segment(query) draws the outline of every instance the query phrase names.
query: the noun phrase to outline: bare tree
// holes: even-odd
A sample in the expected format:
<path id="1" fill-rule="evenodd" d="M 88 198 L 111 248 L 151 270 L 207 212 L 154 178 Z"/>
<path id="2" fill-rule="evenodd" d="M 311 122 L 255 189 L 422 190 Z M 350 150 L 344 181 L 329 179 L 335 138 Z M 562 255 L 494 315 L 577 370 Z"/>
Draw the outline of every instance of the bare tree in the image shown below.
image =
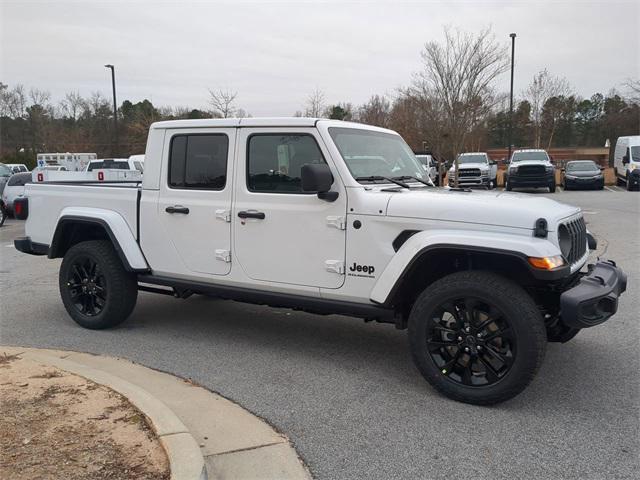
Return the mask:
<path id="1" fill-rule="evenodd" d="M 10 90 L 9 90 L 7 85 L 2 84 L 2 88 L 0 88 L 0 116 L 7 116 L 13 118 L 20 118 L 26 115 L 27 101 L 25 91 L 23 85 L 19 84 L 15 86 Z"/>
<path id="2" fill-rule="evenodd" d="M 640 103 L 640 79 L 633 79 L 629 78 L 623 85 L 628 89 L 629 94 L 629 98 L 632 102 L 636 103 Z"/>
<path id="3" fill-rule="evenodd" d="M 568 82 L 565 78 L 557 77 L 550 75 L 548 71 L 544 69 L 534 76 L 533 80 L 523 94 L 525 98 L 531 105 L 532 122 L 534 127 L 534 143 L 536 148 L 540 148 L 542 132 L 542 117 L 544 106 L 552 97 L 569 96 L 571 92 L 571 88 Z"/>
<path id="4" fill-rule="evenodd" d="M 47 105 L 51 97 L 50 92 L 42 90 L 35 88 L 31 88 L 29 91 L 29 97 L 33 105 L 41 105 L 44 109 Z"/>
<path id="5" fill-rule="evenodd" d="M 448 133 L 447 137 L 451 147 L 451 152 L 456 159 L 456 173 L 457 171 L 457 154 L 461 152 L 467 136 L 474 128 L 491 110 L 497 99 L 492 86 L 495 78 L 508 70 L 509 65 L 506 47 L 497 44 L 490 28 L 483 29 L 475 35 L 445 28 L 445 43 L 427 42 L 422 53 L 423 70 L 416 75 L 413 84 L 413 89 L 418 97 L 426 98 L 434 97 L 443 108 L 443 117 Z"/>
<path id="6" fill-rule="evenodd" d="M 217 89 L 216 91 L 209 89 L 210 98 L 209 102 L 214 109 L 214 113 L 224 118 L 232 117 L 236 111 L 236 107 L 234 106 L 234 102 L 237 96 L 237 92 L 233 92 L 229 90 Z"/>
<path id="7" fill-rule="evenodd" d="M 85 107 L 86 102 L 82 97 L 79 92 L 70 92 L 66 94 L 64 99 L 60 103 L 60 110 L 62 111 L 63 115 L 75 121 L 77 121 Z"/>
<path id="8" fill-rule="evenodd" d="M 371 125 L 383 127 L 389 127 L 389 120 L 391 109 L 390 101 L 384 95 L 373 95 L 366 104 L 362 105 L 359 109 L 357 119 L 359 122 Z"/>
<path id="9" fill-rule="evenodd" d="M 322 114 L 326 108 L 325 103 L 325 95 L 323 91 L 316 87 L 316 88 L 307 98 L 305 109 L 305 116 L 317 118 L 322 116 Z"/>

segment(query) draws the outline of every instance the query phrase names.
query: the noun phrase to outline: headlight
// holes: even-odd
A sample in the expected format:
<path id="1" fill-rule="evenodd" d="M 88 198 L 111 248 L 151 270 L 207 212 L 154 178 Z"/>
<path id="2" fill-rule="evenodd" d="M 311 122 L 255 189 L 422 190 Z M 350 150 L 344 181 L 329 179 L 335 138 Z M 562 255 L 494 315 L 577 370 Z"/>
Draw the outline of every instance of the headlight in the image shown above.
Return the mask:
<path id="1" fill-rule="evenodd" d="M 577 177 L 573 175 L 567 174 L 566 173 L 565 178 L 570 179 L 576 179 Z"/>
<path id="2" fill-rule="evenodd" d="M 549 172 L 553 172 L 555 169 L 555 167 L 551 165 L 547 165 L 546 167 L 546 171 Z"/>
<path id="3" fill-rule="evenodd" d="M 517 171 L 518 167 L 516 166 L 510 166 L 508 170 L 510 174 L 511 173 L 517 173 Z"/>
<path id="4" fill-rule="evenodd" d="M 565 224 L 561 224 L 558 228 L 558 237 L 559 245 L 562 255 L 566 258 L 568 258 L 571 248 L 572 241 L 570 232 L 569 231 Z"/>
<path id="5" fill-rule="evenodd" d="M 629 170 L 632 171 L 638 166 L 635 164 L 629 164 Z"/>

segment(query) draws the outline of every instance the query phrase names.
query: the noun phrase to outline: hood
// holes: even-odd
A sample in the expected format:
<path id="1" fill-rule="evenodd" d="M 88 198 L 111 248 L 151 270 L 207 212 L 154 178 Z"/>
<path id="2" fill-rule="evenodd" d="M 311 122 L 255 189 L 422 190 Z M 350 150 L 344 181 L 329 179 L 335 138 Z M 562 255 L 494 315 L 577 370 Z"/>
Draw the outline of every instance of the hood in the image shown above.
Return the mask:
<path id="1" fill-rule="evenodd" d="M 438 220 L 533 229 L 535 221 L 541 217 L 547 219 L 550 231 L 554 230 L 557 223 L 561 220 L 580 211 L 578 207 L 567 205 L 548 198 L 533 195 L 508 192 L 476 191 L 461 191 L 449 189 L 425 189 L 402 190 L 394 193 L 388 201 L 387 216 L 419 218 Z"/>
<path id="2" fill-rule="evenodd" d="M 525 165 L 542 165 L 549 166 L 553 164 L 551 162 L 546 160 L 541 159 L 539 160 L 524 160 L 516 162 L 513 162 L 509 164 L 508 168 L 515 167 L 517 167 Z"/>
<path id="3" fill-rule="evenodd" d="M 459 165 L 459 169 L 461 170 L 468 169 L 476 169 L 488 170 L 489 166 L 485 163 L 467 163 Z M 455 162 L 449 170 L 454 172 L 455 168 Z"/>

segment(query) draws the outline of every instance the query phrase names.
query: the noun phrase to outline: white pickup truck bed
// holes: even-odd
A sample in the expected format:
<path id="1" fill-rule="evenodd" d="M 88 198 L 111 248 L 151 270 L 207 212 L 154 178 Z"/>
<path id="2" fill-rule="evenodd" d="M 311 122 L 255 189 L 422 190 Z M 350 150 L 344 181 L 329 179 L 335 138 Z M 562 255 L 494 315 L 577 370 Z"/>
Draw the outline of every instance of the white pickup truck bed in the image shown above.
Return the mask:
<path id="1" fill-rule="evenodd" d="M 34 183 L 26 185 L 25 196 L 29 197 L 30 235 L 34 242 L 50 245 L 59 220 L 63 216 L 72 216 L 79 213 L 88 214 L 87 209 L 95 208 L 111 210 L 123 218 L 134 237 L 138 240 L 138 201 L 140 189 L 137 183 L 108 184 L 76 183 L 71 184 L 57 183 Z"/>

